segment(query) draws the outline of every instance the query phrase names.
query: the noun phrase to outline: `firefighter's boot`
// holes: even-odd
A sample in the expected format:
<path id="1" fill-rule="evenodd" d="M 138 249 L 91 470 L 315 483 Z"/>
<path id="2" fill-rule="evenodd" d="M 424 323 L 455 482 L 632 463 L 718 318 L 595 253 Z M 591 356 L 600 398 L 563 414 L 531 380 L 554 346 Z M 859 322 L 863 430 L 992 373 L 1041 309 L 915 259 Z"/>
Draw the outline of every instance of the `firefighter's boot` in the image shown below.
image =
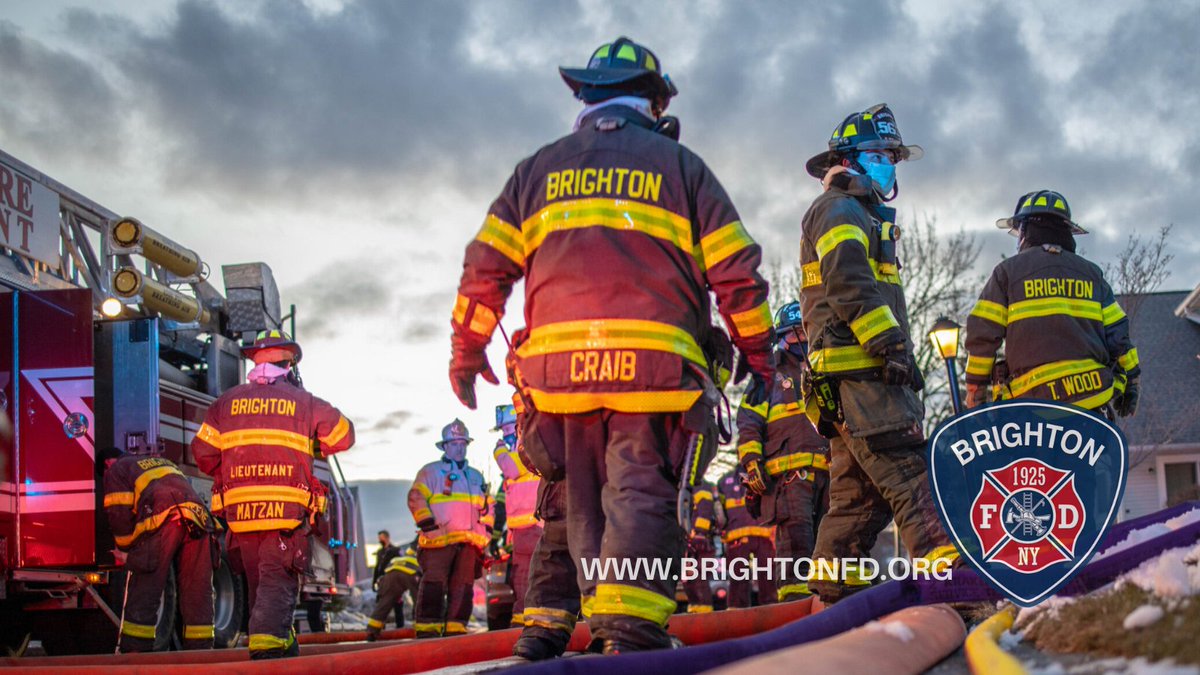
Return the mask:
<path id="1" fill-rule="evenodd" d="M 550 659 L 561 656 L 565 651 L 571 635 L 563 631 L 549 629 L 538 627 L 527 627 L 522 632 L 521 636 L 513 646 L 513 655 L 532 661 L 538 661 Z"/>

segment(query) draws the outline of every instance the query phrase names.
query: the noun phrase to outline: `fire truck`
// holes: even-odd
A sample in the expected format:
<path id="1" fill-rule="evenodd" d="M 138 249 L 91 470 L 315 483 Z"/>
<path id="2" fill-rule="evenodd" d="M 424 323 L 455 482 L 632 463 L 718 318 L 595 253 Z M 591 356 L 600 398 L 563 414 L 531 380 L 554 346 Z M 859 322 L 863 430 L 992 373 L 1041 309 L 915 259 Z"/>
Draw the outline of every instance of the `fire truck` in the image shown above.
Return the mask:
<path id="1" fill-rule="evenodd" d="M 94 459 L 97 448 L 114 447 L 135 451 L 156 450 L 179 465 L 203 497 L 210 499 L 211 479 L 197 469 L 189 447 L 209 405 L 220 393 L 244 380 L 245 366 L 239 347 L 261 330 L 280 327 L 290 317 L 294 331 L 295 309 L 285 318 L 270 267 L 259 262 L 223 266 L 224 295 L 213 285 L 208 266 L 197 253 L 131 217 L 122 217 L 0 150 L 0 412 L 0 613 L 0 637 L 10 649 L 37 638 L 50 653 L 113 651 L 123 604 L 125 575 L 114 558 L 114 543 L 102 510 L 103 489 Z M 316 461 L 316 474 L 330 490 L 329 509 L 312 547 L 312 566 L 300 596 L 311 626 L 319 627 L 322 604 L 348 591 L 365 572 L 360 549 L 361 520 L 355 498 L 334 458 Z M 217 646 L 234 645 L 247 621 L 245 583 L 223 556 L 214 578 Z M 159 649 L 177 645 L 182 623 L 177 616 L 174 585 L 169 584 L 161 603 L 158 629 Z"/>

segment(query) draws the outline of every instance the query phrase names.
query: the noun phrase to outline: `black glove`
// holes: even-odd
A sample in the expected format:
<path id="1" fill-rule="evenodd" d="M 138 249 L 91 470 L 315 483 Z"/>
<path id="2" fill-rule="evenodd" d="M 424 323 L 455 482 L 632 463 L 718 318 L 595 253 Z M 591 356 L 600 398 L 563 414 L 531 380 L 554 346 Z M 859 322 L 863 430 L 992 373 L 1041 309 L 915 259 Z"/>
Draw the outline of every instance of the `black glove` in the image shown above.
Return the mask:
<path id="1" fill-rule="evenodd" d="M 888 385 L 909 387 L 914 391 L 921 391 L 924 387 L 924 381 L 914 358 L 903 341 L 888 345 L 883 356 L 885 361 L 882 371 L 883 382 Z"/>
<path id="2" fill-rule="evenodd" d="M 417 523 L 417 525 L 421 531 L 426 532 L 432 531 L 437 529 L 437 525 L 436 521 L 432 518 L 428 518 L 421 521 Z"/>
<path id="3" fill-rule="evenodd" d="M 485 352 L 481 349 L 472 349 L 458 340 L 455 335 L 449 371 L 449 378 L 454 392 L 460 401 L 467 407 L 472 410 L 476 409 L 476 403 L 475 384 L 477 375 L 482 375 L 483 379 L 492 384 L 499 384 L 499 380 L 490 366 Z"/>
<path id="4" fill-rule="evenodd" d="M 1126 385 L 1125 391 L 1117 397 L 1114 403 L 1114 407 L 1118 415 L 1122 417 L 1131 416 L 1135 414 L 1138 406 L 1139 398 L 1139 388 L 1137 379 L 1130 379 Z"/>

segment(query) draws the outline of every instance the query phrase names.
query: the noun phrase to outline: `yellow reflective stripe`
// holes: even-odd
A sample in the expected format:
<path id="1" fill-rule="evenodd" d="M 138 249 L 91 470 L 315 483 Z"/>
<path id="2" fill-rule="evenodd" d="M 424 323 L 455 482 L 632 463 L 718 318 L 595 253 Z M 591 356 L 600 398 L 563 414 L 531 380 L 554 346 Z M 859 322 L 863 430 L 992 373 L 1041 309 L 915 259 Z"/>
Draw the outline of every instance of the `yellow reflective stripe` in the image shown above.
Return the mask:
<path id="1" fill-rule="evenodd" d="M 552 414 L 566 414 L 587 412 L 599 409 L 606 409 L 628 413 L 682 412 L 690 409 L 702 392 L 698 390 L 632 392 L 548 392 L 530 388 L 529 392 L 537 410 Z"/>
<path id="2" fill-rule="evenodd" d="M 471 299 L 459 294 L 456 298 L 455 305 L 452 314 L 453 321 L 468 328 L 472 332 L 490 338 L 499 321 L 499 315 L 491 308 L 477 301 L 474 305 L 474 310 L 468 323 L 467 314 L 471 307 Z"/>
<path id="3" fill-rule="evenodd" d="M 772 321 L 769 305 L 765 302 L 754 308 L 730 315 L 729 318 L 739 337 L 746 337 L 759 335 L 771 329 Z"/>
<path id="4" fill-rule="evenodd" d="M 850 323 L 850 328 L 861 344 L 865 345 L 873 338 L 892 328 L 899 328 L 899 324 L 891 309 L 888 305 L 882 305 L 860 316 Z"/>
<path id="5" fill-rule="evenodd" d="M 312 493 L 305 489 L 289 486 L 267 485 L 253 485 L 227 489 L 221 494 L 223 506 L 227 507 L 234 504 L 244 503 L 254 501 L 279 501 L 300 504 L 306 506 L 310 504 L 312 497 Z"/>
<path id="6" fill-rule="evenodd" d="M 432 494 L 432 490 L 429 486 L 422 482 L 416 482 L 413 486 L 424 498 L 428 499 Z"/>
<path id="7" fill-rule="evenodd" d="M 447 621 L 445 625 L 444 634 L 446 635 L 465 634 L 467 631 L 465 623 L 457 621 Z"/>
<path id="8" fill-rule="evenodd" d="M 759 441 L 748 441 L 738 446 L 737 451 L 739 460 L 749 455 L 754 454 L 762 456 L 762 443 Z"/>
<path id="9" fill-rule="evenodd" d="M 491 247 L 522 268 L 525 260 L 524 245 L 521 232 L 515 227 L 492 214 L 488 214 L 477 236 L 476 240 Z"/>
<path id="10" fill-rule="evenodd" d="M 155 531 L 178 513 L 187 518 L 200 523 L 195 511 L 203 512 L 203 506 L 194 502 L 189 501 L 179 504 L 177 509 L 174 505 L 158 513 L 138 521 L 130 535 L 115 535 L 114 540 L 118 547 L 125 549 L 135 542 L 137 538 L 144 534 Z"/>
<path id="11" fill-rule="evenodd" d="M 843 224 L 832 228 L 817 240 L 816 245 L 818 260 L 822 259 L 839 245 L 848 241 L 852 241 L 860 243 L 866 251 L 869 251 L 869 242 L 866 234 L 860 226 L 849 224 Z"/>
<path id="12" fill-rule="evenodd" d="M 724 501 L 724 506 L 727 510 L 735 508 L 744 507 L 745 505 L 745 498 L 731 498 Z"/>
<path id="13" fill-rule="evenodd" d="M 581 615 L 586 619 L 591 617 L 595 600 L 594 594 L 593 596 L 581 596 Z"/>
<path id="14" fill-rule="evenodd" d="M 381 621 L 372 618 L 368 618 L 368 628 L 382 629 L 385 624 Z"/>
<path id="15" fill-rule="evenodd" d="M 674 599 L 649 590 L 624 584 L 606 583 L 598 583 L 596 589 L 596 594 L 591 614 L 632 616 L 663 625 L 676 608 L 677 603 Z"/>
<path id="16" fill-rule="evenodd" d="M 1127 317 L 1122 308 L 1115 302 L 1103 308 L 1102 313 L 1103 321 L 1106 326 L 1114 324 Z"/>
<path id="17" fill-rule="evenodd" d="M 758 526 L 746 526 L 726 532 L 723 538 L 727 543 L 744 537 L 757 536 L 770 538 L 774 536 L 772 527 Z"/>
<path id="18" fill-rule="evenodd" d="M 524 616 L 523 612 L 515 612 L 512 616 L 510 622 L 510 626 L 515 627 L 522 627 L 525 625 Z"/>
<path id="19" fill-rule="evenodd" d="M 228 521 L 229 529 L 235 533 L 253 532 L 258 531 L 291 530 L 296 528 L 302 523 L 302 519 L 249 519 L 240 521 L 232 520 Z"/>
<path id="20" fill-rule="evenodd" d="M 414 622 L 413 626 L 416 633 L 428 633 L 432 632 L 440 634 L 443 628 L 443 623 L 430 623 Z"/>
<path id="21" fill-rule="evenodd" d="M 695 519 L 694 527 L 695 529 L 708 531 L 707 530 L 711 529 L 711 520 L 707 518 L 703 517 L 699 517 Z"/>
<path id="22" fill-rule="evenodd" d="M 814 371 L 831 373 L 870 369 L 882 367 L 884 362 L 882 358 L 870 356 L 861 346 L 855 345 L 839 347 L 832 347 L 816 350 L 810 353 L 810 362 Z"/>
<path id="23" fill-rule="evenodd" d="M 223 496 L 219 493 L 213 493 L 211 499 L 211 508 L 213 512 L 218 512 L 223 510 Z"/>
<path id="24" fill-rule="evenodd" d="M 294 635 L 287 638 L 281 638 L 268 634 L 251 634 L 249 640 L 249 651 L 260 651 L 280 649 L 287 649 L 291 644 L 294 639 Z"/>
<path id="25" fill-rule="evenodd" d="M 804 409 L 797 404 L 777 404 L 771 406 L 767 416 L 768 423 L 777 421 L 791 417 L 804 414 Z"/>
<path id="26" fill-rule="evenodd" d="M 219 431 L 205 422 L 197 432 L 196 437 L 205 442 L 216 447 L 220 448 L 219 444 L 221 435 Z"/>
<path id="27" fill-rule="evenodd" d="M 452 494 L 437 493 L 428 498 L 431 505 L 456 502 L 467 502 L 477 507 L 482 508 L 486 504 L 484 495 L 475 495 L 468 493 L 450 493 Z"/>
<path id="28" fill-rule="evenodd" d="M 432 512 L 429 508 L 422 507 L 415 510 L 413 513 L 414 520 L 418 522 L 434 518 Z"/>
<path id="29" fill-rule="evenodd" d="M 177 475 L 183 478 L 183 474 L 175 466 L 161 466 L 144 472 L 135 480 L 134 487 L 134 503 L 139 502 L 143 492 L 149 484 L 158 479 L 171 475 Z"/>
<path id="30" fill-rule="evenodd" d="M 1088 397 L 1074 402 L 1073 405 L 1083 408 L 1091 410 L 1098 408 L 1111 400 L 1114 394 L 1114 387 L 1109 387 L 1104 390 Z"/>
<path id="31" fill-rule="evenodd" d="M 605 227 L 618 230 L 638 232 L 669 242 L 693 258 L 692 227 L 688 219 L 660 207 L 627 200 L 604 198 L 591 198 L 556 202 L 548 205 L 536 214 L 523 222 L 521 229 L 524 235 L 524 251 L 526 257 L 531 256 L 551 233 L 572 229 L 595 227 Z"/>
<path id="32" fill-rule="evenodd" d="M 213 639 L 215 635 L 214 625 L 210 624 L 207 625 L 185 625 L 184 630 L 184 639 L 194 640 L 197 639 Z"/>
<path id="33" fill-rule="evenodd" d="M 703 237 L 700 243 L 705 269 L 710 269 L 721 262 L 754 242 L 740 221 L 734 221 Z"/>
<path id="34" fill-rule="evenodd" d="M 519 529 L 534 525 L 539 521 L 535 513 L 509 517 L 507 520 L 507 525 L 509 529 Z"/>
<path id="35" fill-rule="evenodd" d="M 779 601 L 784 601 L 793 596 L 803 596 L 812 595 L 807 583 L 797 583 L 795 584 L 789 584 L 781 586 L 777 589 L 777 597 Z"/>
<path id="36" fill-rule="evenodd" d="M 970 313 L 971 316 L 975 316 L 995 323 L 1001 326 L 1007 326 L 1008 322 L 1008 308 L 998 303 L 983 299 L 979 299 Z"/>
<path id="37" fill-rule="evenodd" d="M 868 260 L 874 276 L 877 281 L 897 285 L 901 285 L 901 279 L 896 268 L 891 265 L 882 266 L 874 259 Z M 819 261 L 802 265 L 802 272 L 801 289 L 822 285 L 823 281 Z"/>
<path id="38" fill-rule="evenodd" d="M 1124 354 L 1118 357 L 1118 363 L 1125 371 L 1131 371 L 1139 365 L 1139 360 L 1138 353 L 1136 348 L 1132 348 Z"/>
<path id="39" fill-rule="evenodd" d="M 152 625 L 145 625 L 133 623 L 126 620 L 122 624 L 122 633 L 131 637 L 154 640 L 156 636 L 156 626 Z"/>
<path id="40" fill-rule="evenodd" d="M 980 356 L 968 355 L 966 371 L 967 375 L 990 376 L 994 366 L 995 358 L 992 356 Z"/>
<path id="41" fill-rule="evenodd" d="M 349 421 L 341 415 L 338 422 L 328 435 L 319 439 L 322 444 L 328 447 L 334 446 L 338 443 L 343 440 L 349 431 L 350 427 Z"/>
<path id="42" fill-rule="evenodd" d="M 828 460 L 823 454 L 807 452 L 798 452 L 768 460 L 766 467 L 769 474 L 774 475 L 791 470 L 811 467 L 815 469 L 828 469 Z"/>
<path id="43" fill-rule="evenodd" d="M 104 507 L 119 506 L 133 506 L 137 503 L 133 492 L 114 492 L 105 495 L 103 503 Z"/>
<path id="44" fill-rule="evenodd" d="M 751 412 L 765 419 L 766 419 L 769 409 L 769 401 L 765 400 L 756 405 L 749 405 L 745 403 L 741 404 L 741 409 Z"/>
<path id="45" fill-rule="evenodd" d="M 460 543 L 468 543 L 476 547 L 481 549 L 487 545 L 489 541 L 489 537 L 484 534 L 466 531 L 458 531 L 449 533 L 435 537 L 430 537 L 423 533 L 419 534 L 419 543 L 421 547 L 438 548 Z"/>
<path id="46" fill-rule="evenodd" d="M 702 501 L 706 500 L 711 501 L 713 500 L 713 496 L 711 492 L 707 490 L 697 490 L 694 494 L 693 498 L 694 502 L 698 504 Z"/>
<path id="47" fill-rule="evenodd" d="M 694 605 L 689 603 L 687 613 L 692 614 L 701 614 L 710 613 L 714 611 L 713 605 Z"/>
<path id="48" fill-rule="evenodd" d="M 559 322 L 537 327 L 531 331 L 529 337 L 518 350 L 520 358 L 579 350 L 620 349 L 637 349 L 659 351 L 677 354 L 703 367 L 707 362 L 694 337 L 681 328 L 654 321 L 630 319 L 597 319 Z"/>
<path id="49" fill-rule="evenodd" d="M 258 445 L 280 446 L 297 451 L 310 456 L 312 455 L 311 439 L 299 433 L 276 429 L 246 429 L 244 430 L 232 431 L 221 434 L 218 447 L 223 450 L 230 450 L 238 447 Z"/>
<path id="50" fill-rule="evenodd" d="M 1102 368 L 1101 364 L 1089 359 L 1054 362 L 1037 367 L 1018 377 L 1013 379 L 1010 386 L 1013 396 L 1018 396 L 1036 387 L 1060 378 L 1083 373 Z"/>
<path id="51" fill-rule="evenodd" d="M 1007 316 L 1010 325 L 1020 320 L 1041 317 L 1063 315 L 1097 321 L 1103 321 L 1103 314 L 1099 303 L 1094 301 L 1051 297 L 1020 301 L 1009 305 Z"/>
<path id="52" fill-rule="evenodd" d="M 943 560 L 947 563 L 951 563 L 960 557 L 957 547 L 953 544 L 950 544 L 937 547 L 925 554 L 922 558 L 930 561 L 936 563 Z"/>

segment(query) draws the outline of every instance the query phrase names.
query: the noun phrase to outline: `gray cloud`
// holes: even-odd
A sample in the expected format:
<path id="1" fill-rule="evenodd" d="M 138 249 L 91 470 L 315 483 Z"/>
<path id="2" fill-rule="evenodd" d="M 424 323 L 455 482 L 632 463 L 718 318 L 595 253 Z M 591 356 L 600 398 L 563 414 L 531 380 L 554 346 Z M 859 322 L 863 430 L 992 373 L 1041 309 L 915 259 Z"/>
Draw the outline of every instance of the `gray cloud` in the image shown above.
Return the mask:
<path id="1" fill-rule="evenodd" d="M 357 320 L 386 312 L 391 304 L 395 291 L 385 266 L 370 260 L 350 260 L 328 264 L 297 286 L 283 290 L 281 294 L 284 302 L 298 304 L 298 331 L 303 333 L 304 339 L 337 337 L 341 329 Z"/>
<path id="2" fill-rule="evenodd" d="M 376 421 L 368 427 L 363 430 L 367 432 L 378 432 L 397 431 L 404 427 L 410 421 L 414 418 L 414 413 L 407 410 L 394 410 Z"/>

